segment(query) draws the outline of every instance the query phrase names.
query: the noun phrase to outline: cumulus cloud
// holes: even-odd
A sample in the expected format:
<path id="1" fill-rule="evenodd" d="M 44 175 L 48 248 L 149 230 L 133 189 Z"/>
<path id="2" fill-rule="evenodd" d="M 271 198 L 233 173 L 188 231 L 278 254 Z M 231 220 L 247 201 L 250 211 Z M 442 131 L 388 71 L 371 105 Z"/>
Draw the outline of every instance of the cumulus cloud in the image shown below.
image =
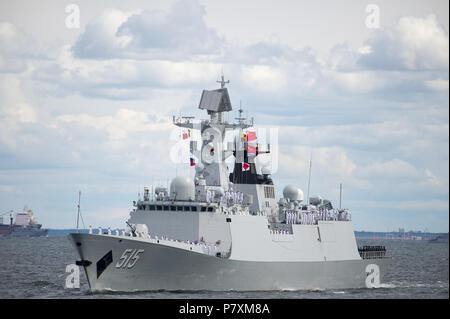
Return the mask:
<path id="1" fill-rule="evenodd" d="M 445 91 L 448 76 L 444 72 L 438 80 L 434 74 L 419 72 L 414 74 L 403 72 L 410 70 L 431 70 L 447 66 L 445 48 L 448 44 L 448 37 L 432 15 L 425 18 L 403 17 L 395 26 L 374 32 L 362 47 L 355 51 L 346 44 L 338 44 L 330 52 L 326 61 L 322 61 L 311 48 L 298 49 L 283 43 L 273 37 L 246 45 L 229 42 L 205 23 L 205 9 L 195 0 L 181 0 L 175 2 L 168 11 L 153 10 L 149 11 L 126 12 L 115 9 L 108 9 L 92 20 L 71 49 L 60 54 L 60 62 L 40 72 L 41 78 L 49 77 L 49 82 L 65 83 L 66 91 L 80 90 L 82 94 L 117 99 L 136 99 L 145 98 L 140 88 L 152 86 L 174 87 L 193 84 L 204 85 L 207 79 L 216 76 L 224 66 L 228 75 L 245 88 L 268 97 L 273 93 L 294 95 L 323 92 L 332 89 L 338 94 L 379 94 L 398 95 L 429 90 Z M 386 70 L 380 74 L 379 69 Z"/>
<path id="2" fill-rule="evenodd" d="M 369 165 L 365 167 L 361 167 L 358 175 L 365 178 L 376 179 L 382 178 L 383 179 L 392 179 L 397 181 L 407 179 L 416 178 L 421 175 L 419 171 L 412 165 L 404 160 L 397 159 L 393 159 L 386 162 L 377 162 Z"/>
<path id="3" fill-rule="evenodd" d="M 336 92 L 343 93 L 384 95 L 390 98 L 402 95 L 409 96 L 415 92 L 436 91 L 448 91 L 449 43 L 448 33 L 438 23 L 435 15 L 429 15 L 423 18 L 408 16 L 401 17 L 396 25 L 378 29 L 373 32 L 360 48 L 353 50 L 345 43 L 339 44 L 332 48 L 326 62 L 326 67 L 323 71 L 325 77 Z"/>
<path id="4" fill-rule="evenodd" d="M 31 101 L 22 93 L 22 80 L 11 74 L 0 76 L 0 149 L 4 152 L 8 150 L 17 150 L 18 145 L 22 142 L 32 142 L 36 140 L 36 137 L 31 134 L 23 134 L 23 129 L 29 125 L 36 123 L 38 119 L 37 113 Z"/>
<path id="5" fill-rule="evenodd" d="M 195 0 L 179 0 L 174 3 L 168 12 L 160 11 L 151 11 L 145 10 L 141 12 L 128 13 L 117 10 L 109 10 L 103 13 L 88 24 L 85 31 L 74 45 L 73 50 L 76 57 L 83 58 L 110 58 L 115 57 L 145 59 L 187 60 L 196 56 L 219 54 L 221 49 L 224 45 L 224 39 L 213 29 L 207 26 L 204 19 L 206 10 Z"/>
<path id="6" fill-rule="evenodd" d="M 25 71 L 27 68 L 26 54 L 32 41 L 26 36 L 24 32 L 11 23 L 7 22 L 0 22 L 0 72 L 13 73 Z"/>
<path id="7" fill-rule="evenodd" d="M 437 70 L 448 69 L 449 65 L 449 39 L 448 35 L 438 23 L 435 15 L 431 14 L 424 18 L 420 18 L 408 16 L 400 18 L 399 22 L 395 27 L 377 31 L 370 37 L 366 44 L 370 51 L 369 53 L 360 55 L 359 63 L 363 66 L 371 69 L 394 70 Z"/>
<path id="8" fill-rule="evenodd" d="M 0 113 L 5 115 L 11 120 L 15 122 L 22 123 L 32 123 L 36 122 L 37 115 L 33 107 L 29 102 L 26 97 L 24 97 L 21 91 L 21 81 L 17 77 L 9 76 L 0 79 Z"/>
<path id="9" fill-rule="evenodd" d="M 122 55 L 122 50 L 130 43 L 131 38 L 127 36 L 121 36 L 116 33 L 118 29 L 132 14 L 132 12 L 126 12 L 116 9 L 109 9 L 104 11 L 87 24 L 85 31 L 79 38 L 73 47 L 74 55 L 80 58 L 102 59 L 116 57 Z"/>
<path id="10" fill-rule="evenodd" d="M 119 109 L 114 116 L 107 116 L 97 117 L 86 114 L 76 115 L 61 115 L 56 120 L 61 123 L 73 123 L 98 130 L 107 132 L 109 137 L 108 144 L 113 150 L 118 150 L 128 143 L 128 138 L 131 133 L 144 133 L 167 131 L 171 125 L 170 125 L 168 121 L 158 122 L 156 118 L 152 118 L 146 113 L 138 112 L 128 109 Z"/>
<path id="11" fill-rule="evenodd" d="M 157 60 L 109 59 L 96 60 L 92 59 L 79 59 L 74 56 L 69 46 L 64 46 L 57 52 L 55 60 L 42 63 L 33 73 L 33 78 L 46 85 L 44 89 L 55 95 L 60 95 L 64 96 L 68 94 L 79 93 L 86 96 L 113 99 L 131 100 L 140 99 L 148 99 L 153 89 L 164 89 L 189 88 L 193 85 L 206 84 L 211 78 L 215 78 L 221 66 L 211 62 Z"/>
<path id="12" fill-rule="evenodd" d="M 315 182 L 319 181 L 321 186 L 321 191 L 328 193 L 337 185 L 344 180 L 354 186 L 366 188 L 367 184 L 366 181 L 354 179 L 354 172 L 357 166 L 348 156 L 345 150 L 339 147 L 315 146 L 316 147 L 302 146 L 293 144 L 280 147 L 279 156 L 279 171 L 282 176 L 288 176 L 292 179 L 297 180 L 301 179 L 304 186 L 307 181 L 307 177 L 309 169 L 309 162 L 312 157 L 312 168 Z M 315 187 L 316 191 L 319 187 Z"/>

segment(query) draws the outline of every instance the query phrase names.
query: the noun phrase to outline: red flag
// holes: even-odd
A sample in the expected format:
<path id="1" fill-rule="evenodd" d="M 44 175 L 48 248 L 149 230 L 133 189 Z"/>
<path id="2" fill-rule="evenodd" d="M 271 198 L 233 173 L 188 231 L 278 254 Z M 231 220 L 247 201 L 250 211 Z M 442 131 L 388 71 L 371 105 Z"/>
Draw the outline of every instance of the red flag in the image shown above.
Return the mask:
<path id="1" fill-rule="evenodd" d="M 187 139 L 189 136 L 187 133 L 183 133 L 183 140 Z"/>
<path id="2" fill-rule="evenodd" d="M 257 147 L 252 146 L 249 144 L 248 143 L 247 148 L 248 155 L 254 155 L 252 156 L 256 155 Z"/>
<path id="3" fill-rule="evenodd" d="M 247 131 L 247 141 L 250 141 L 248 142 L 256 140 L 256 132 L 249 131 L 248 133 Z"/>
<path id="4" fill-rule="evenodd" d="M 247 163 L 243 162 L 242 165 L 242 171 L 249 171 L 250 169 L 250 165 Z"/>

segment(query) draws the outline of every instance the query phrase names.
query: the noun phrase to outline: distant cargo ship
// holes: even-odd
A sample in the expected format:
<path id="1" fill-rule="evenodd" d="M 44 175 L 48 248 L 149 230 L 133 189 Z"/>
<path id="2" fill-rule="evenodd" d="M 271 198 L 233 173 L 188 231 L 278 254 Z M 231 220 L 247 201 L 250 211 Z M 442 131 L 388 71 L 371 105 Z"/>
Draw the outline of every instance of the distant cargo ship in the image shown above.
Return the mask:
<path id="1" fill-rule="evenodd" d="M 34 217 L 32 210 L 24 209 L 24 211 L 20 213 L 17 213 L 14 222 L 14 215 L 11 210 L 10 217 L 10 223 L 3 224 L 3 217 L 0 217 L 0 235 L 9 236 L 24 236 L 31 237 L 46 236 L 49 230 L 45 229 L 41 229 L 42 225 L 37 223 Z"/>

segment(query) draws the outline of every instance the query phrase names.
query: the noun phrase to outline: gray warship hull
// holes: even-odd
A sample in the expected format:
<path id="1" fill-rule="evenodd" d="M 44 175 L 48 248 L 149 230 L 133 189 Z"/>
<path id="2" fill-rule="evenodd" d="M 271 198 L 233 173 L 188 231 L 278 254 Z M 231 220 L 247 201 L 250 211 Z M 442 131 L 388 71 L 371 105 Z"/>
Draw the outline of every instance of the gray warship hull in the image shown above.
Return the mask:
<path id="1" fill-rule="evenodd" d="M 121 236 L 84 234 L 75 233 L 68 235 L 81 259 L 92 292 L 108 291 L 122 291 L 126 292 L 160 290 L 256 291 L 285 290 L 343 289 L 352 288 L 366 288 L 368 275 L 367 269 L 368 265 L 376 265 L 379 270 L 381 281 L 390 259 L 362 259 L 331 261 L 272 262 L 235 260 L 213 256 L 149 241 L 145 239 Z M 126 250 L 141 252 L 137 259 L 130 255 L 127 261 L 121 258 Z M 136 259 L 129 263 L 129 259 Z"/>

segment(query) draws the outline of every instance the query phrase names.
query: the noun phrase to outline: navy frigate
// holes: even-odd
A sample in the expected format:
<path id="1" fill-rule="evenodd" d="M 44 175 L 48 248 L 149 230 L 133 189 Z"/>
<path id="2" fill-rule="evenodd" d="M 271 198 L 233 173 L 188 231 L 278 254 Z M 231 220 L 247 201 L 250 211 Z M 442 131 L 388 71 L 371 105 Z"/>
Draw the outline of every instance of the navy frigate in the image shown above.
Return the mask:
<path id="1" fill-rule="evenodd" d="M 203 90 L 198 108 L 206 111 L 210 118 L 196 121 L 191 117 L 173 118 L 173 123 L 182 130 L 182 138 L 189 141 L 190 163 L 195 169 L 195 177 L 176 176 L 167 187 L 144 188 L 143 197 L 133 202 L 133 208 L 123 229 L 90 228 L 89 233 L 72 233 L 68 235 L 80 257 L 75 263 L 84 268 L 91 291 L 205 290 L 222 291 L 292 290 L 361 288 L 379 286 L 391 258 L 390 252 L 381 246 L 357 246 L 349 210 L 334 207 L 330 201 L 316 195 L 305 199 L 302 190 L 290 184 L 283 188 L 283 197 L 277 198 L 269 166 L 257 168 L 258 158 L 274 152 L 274 145 L 261 143 L 264 139 L 253 130 L 253 121 L 242 117 L 242 108 L 233 124 L 224 120 L 225 113 L 233 110 L 223 76 L 218 90 Z M 230 172 L 227 163 L 230 159 L 234 167 Z M 227 132 L 231 139 L 225 140 Z M 199 140 L 194 139 L 197 132 Z"/>

